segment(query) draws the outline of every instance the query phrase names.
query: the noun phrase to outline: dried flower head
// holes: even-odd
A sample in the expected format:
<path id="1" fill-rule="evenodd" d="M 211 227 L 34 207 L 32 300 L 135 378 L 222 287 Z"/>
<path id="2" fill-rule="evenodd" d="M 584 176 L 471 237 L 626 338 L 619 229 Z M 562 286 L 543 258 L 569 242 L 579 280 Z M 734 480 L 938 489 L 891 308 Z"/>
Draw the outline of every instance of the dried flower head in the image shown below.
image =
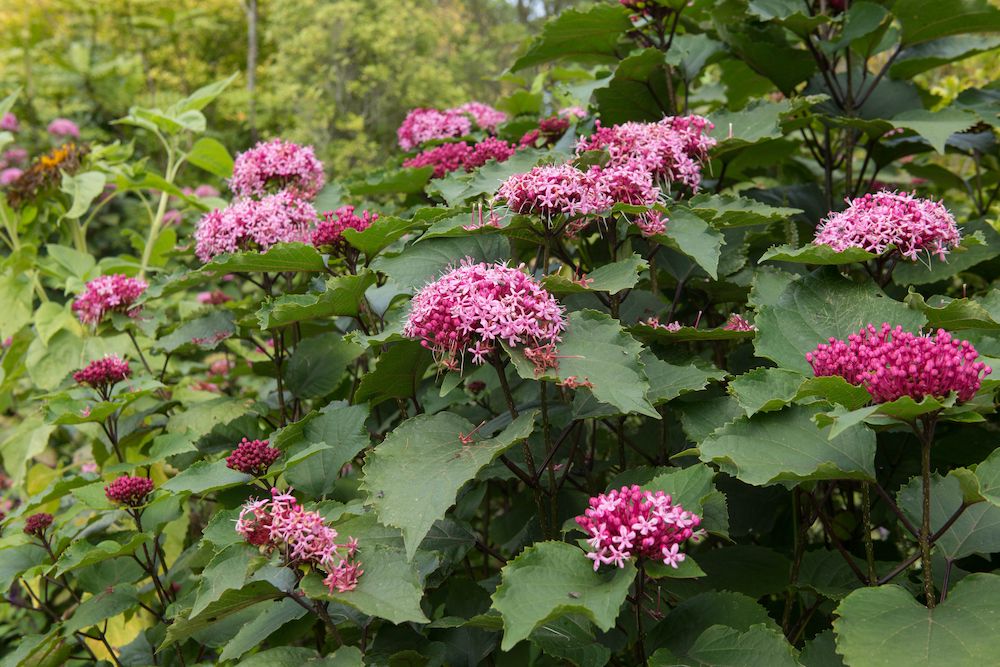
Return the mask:
<path id="1" fill-rule="evenodd" d="M 483 364 L 501 340 L 511 347 L 533 348 L 558 342 L 560 333 L 565 329 L 562 307 L 544 288 L 522 270 L 502 264 L 476 263 L 467 258 L 460 265 L 424 287 L 413 297 L 410 314 L 404 327 L 404 335 L 419 340 L 436 354 L 440 362 L 457 368 L 467 352 L 471 353 L 473 364 Z"/>
<path id="2" fill-rule="evenodd" d="M 149 286 L 141 278 L 132 278 L 122 274 L 112 274 L 99 277 L 87 283 L 84 292 L 73 303 L 72 308 L 80 321 L 86 324 L 98 324 L 107 313 L 116 312 L 125 314 L 130 317 L 136 317 L 141 309 L 134 304 Z"/>
<path id="3" fill-rule="evenodd" d="M 9 204 L 17 209 L 34 200 L 40 195 L 58 186 L 61 182 L 63 174 L 74 175 L 80 168 L 84 158 L 89 152 L 89 147 L 72 143 L 67 143 L 37 157 L 18 179 L 10 183 L 6 194 Z"/>
<path id="4" fill-rule="evenodd" d="M 130 377 L 131 371 L 128 362 L 115 355 L 111 354 L 91 362 L 84 368 L 74 373 L 73 378 L 77 383 L 92 386 L 106 401 L 110 395 L 110 391 L 114 385 Z"/>
<path id="5" fill-rule="evenodd" d="M 287 190 L 258 199 L 241 199 L 224 209 L 217 209 L 205 215 L 199 223 L 195 233 L 197 257 L 206 263 L 218 254 L 242 251 L 264 251 L 277 243 L 288 242 L 308 242 L 310 230 L 318 215 L 312 205 Z"/>
<path id="6" fill-rule="evenodd" d="M 260 197 L 280 191 L 287 190 L 301 198 L 309 199 L 315 196 L 323 186 L 325 179 L 322 163 L 315 157 L 313 148 L 277 139 L 266 142 L 259 142 L 255 147 L 237 155 L 233 168 L 233 174 L 229 182 L 230 189 L 239 197 Z"/>
<path id="7" fill-rule="evenodd" d="M 269 446 L 269 440 L 248 440 L 245 436 L 233 452 L 226 459 L 227 467 L 255 477 L 260 477 L 266 474 L 268 470 L 281 455 L 281 450 Z"/>
<path id="8" fill-rule="evenodd" d="M 875 403 L 891 402 L 906 395 L 918 401 L 927 396 L 944 398 L 955 391 L 959 402 L 969 401 L 980 389 L 982 377 L 991 373 L 991 368 L 977 359 L 978 353 L 969 341 L 955 339 L 941 328 L 934 334 L 918 335 L 884 323 L 878 328 L 870 324 L 844 341 L 832 338 L 805 356 L 817 376 L 839 376 L 851 383 L 865 386 Z"/>
<path id="9" fill-rule="evenodd" d="M 725 330 L 746 332 L 757 331 L 756 327 L 740 315 L 736 313 L 732 313 L 723 327 Z"/>
<path id="10" fill-rule="evenodd" d="M 595 572 L 602 564 L 613 564 L 620 568 L 631 558 L 659 561 L 674 568 L 686 558 L 679 550 L 680 545 L 693 536 L 701 521 L 699 516 L 687 511 L 679 504 L 673 504 L 671 496 L 661 492 L 643 491 L 638 485 L 632 485 L 591 498 L 585 514 L 576 518 L 576 522 L 589 534 L 588 543 L 592 549 L 587 555 L 594 563 Z"/>
<path id="11" fill-rule="evenodd" d="M 870 194 L 848 201 L 849 206 L 844 211 L 833 213 L 821 222 L 813 243 L 819 245 L 827 245 L 840 252 L 848 248 L 860 248 L 880 255 L 893 245 L 902 256 L 915 261 L 922 252 L 943 259 L 949 250 L 960 243 L 960 233 L 953 217 L 941 203 L 915 197 L 911 194 L 884 190 L 874 194 Z"/>
<path id="12" fill-rule="evenodd" d="M 155 487 L 152 480 L 147 478 L 124 475 L 119 477 L 105 487 L 105 495 L 109 501 L 133 508 L 141 507 Z"/>

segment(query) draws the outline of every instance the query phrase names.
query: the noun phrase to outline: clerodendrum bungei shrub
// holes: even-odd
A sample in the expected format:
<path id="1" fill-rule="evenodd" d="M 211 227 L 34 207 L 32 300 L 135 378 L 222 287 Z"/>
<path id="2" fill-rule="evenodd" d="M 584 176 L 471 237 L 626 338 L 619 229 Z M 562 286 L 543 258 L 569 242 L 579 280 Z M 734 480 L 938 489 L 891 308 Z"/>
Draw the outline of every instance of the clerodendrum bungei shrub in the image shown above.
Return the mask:
<path id="1" fill-rule="evenodd" d="M 203 111 L 231 82 L 212 84 L 162 109 L 134 108 L 117 130 L 161 145 L 153 155 L 134 155 L 132 144 L 90 142 L 88 127 L 63 118 L 33 129 L 10 97 L 2 104 L 0 394 L 4 485 L 0 565 L 2 665 L 231 665 L 767 665 L 986 665 L 997 663 L 1000 581 L 991 558 L 1000 551 L 1000 450 L 994 413 L 1000 338 L 1000 240 L 994 215 L 1000 186 L 1000 97 L 992 86 L 941 100 L 927 89 L 926 71 L 999 46 L 1000 13 L 985 1 L 622 0 L 569 10 L 549 22 L 514 63 L 508 81 L 533 81 L 496 103 L 400 110 L 399 154 L 371 157 L 381 168 L 354 174 L 327 174 L 311 147 L 272 138 L 235 155 L 207 134 Z"/>

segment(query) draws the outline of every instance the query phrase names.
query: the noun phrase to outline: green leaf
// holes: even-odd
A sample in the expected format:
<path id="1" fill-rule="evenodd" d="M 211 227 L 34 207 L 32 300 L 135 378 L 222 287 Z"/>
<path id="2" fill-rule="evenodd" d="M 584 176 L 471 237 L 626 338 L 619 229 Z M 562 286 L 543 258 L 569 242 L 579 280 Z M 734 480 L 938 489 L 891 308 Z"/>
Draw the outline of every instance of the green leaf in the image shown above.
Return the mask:
<path id="1" fill-rule="evenodd" d="M 924 313 L 927 318 L 928 326 L 934 329 L 941 328 L 954 331 L 965 329 L 1000 329 L 1000 324 L 994 319 L 995 311 L 991 312 L 978 301 L 974 299 L 952 299 L 942 296 L 932 297 L 933 306 L 926 302 L 921 294 L 911 291 L 904 301 L 909 306 Z M 985 300 L 991 307 L 1000 294 L 997 290 L 991 290 Z"/>
<path id="2" fill-rule="evenodd" d="M 363 179 L 348 182 L 344 185 L 350 193 L 357 196 L 368 196 L 384 194 L 410 194 L 420 192 L 428 182 L 433 172 L 433 167 L 423 167 L 419 168 L 410 168 L 383 170 L 368 173 Z"/>
<path id="3" fill-rule="evenodd" d="M 676 655 L 681 656 L 686 655 L 697 642 L 702 633 L 714 626 L 723 626 L 741 632 L 748 632 L 752 626 L 764 625 L 768 630 L 778 632 L 779 628 L 770 617 L 766 610 L 749 597 L 738 593 L 725 591 L 711 591 L 691 597 L 677 605 L 653 631 L 651 635 L 657 637 L 661 646 Z"/>
<path id="4" fill-rule="evenodd" d="M 351 406 L 333 403 L 323 408 L 319 413 L 304 424 L 300 437 L 289 442 L 285 456 L 277 465 L 287 465 L 285 474 L 287 481 L 296 488 L 314 497 L 328 496 L 335 487 L 341 468 L 369 444 L 369 436 L 365 424 L 368 414 L 366 407 L 357 405 Z M 275 446 L 282 447 L 282 437 L 275 437 Z"/>
<path id="5" fill-rule="evenodd" d="M 1000 629 L 1000 617 L 995 602 L 1000 592 L 1000 575 L 976 572 L 959 581 L 949 593 L 946 599 L 931 610 L 916 601 L 907 590 L 897 585 L 858 589 L 840 603 L 835 612 L 838 617 L 834 622 L 838 651 L 844 658 L 846 664 L 876 667 L 893 667 L 900 665 L 932 667 L 945 664 L 965 665 L 988 664 L 996 659 L 995 638 Z"/>
<path id="6" fill-rule="evenodd" d="M 951 108 L 947 108 L 936 112 L 919 109 L 907 111 L 894 117 L 891 122 L 895 128 L 911 129 L 928 141 L 938 153 L 944 154 L 946 142 L 952 134 L 964 131 L 976 123 L 976 117 L 966 110 Z M 1000 17 L 1000 10 L 996 13 Z"/>
<path id="7" fill-rule="evenodd" d="M 490 161 L 470 175 L 461 175 L 457 172 L 451 176 L 433 182 L 428 186 L 428 190 L 440 192 L 449 206 L 457 206 L 472 198 L 478 198 L 485 195 L 491 199 L 501 184 L 512 175 L 528 171 L 538 163 L 545 153 L 532 149 L 523 149 L 518 151 L 509 159 L 503 162 Z M 470 218 L 466 213 L 465 224 L 469 224 Z M 454 179 L 446 184 L 448 179 Z"/>
<path id="8" fill-rule="evenodd" d="M 648 263 L 637 254 L 633 254 L 629 257 L 620 261 L 604 264 L 585 276 L 585 286 L 561 274 L 551 274 L 545 277 L 542 281 L 543 286 L 551 293 L 556 294 L 575 293 L 591 291 L 600 291 L 615 294 L 622 290 L 634 287 L 638 282 L 640 273 L 648 267 Z"/>
<path id="9" fill-rule="evenodd" d="M 356 275 L 346 275 L 329 278 L 325 281 L 323 291 L 318 292 L 312 291 L 305 294 L 290 294 L 280 296 L 263 304 L 255 315 L 262 329 L 271 329 L 283 327 L 301 321 L 339 316 L 356 316 L 360 311 L 360 307 L 365 291 L 375 283 L 377 277 L 371 271 Z"/>
<path id="10" fill-rule="evenodd" d="M 831 549 L 813 549 L 806 552 L 803 556 L 796 585 L 801 588 L 813 591 L 831 599 L 840 600 L 863 585 L 839 552 Z M 867 566 L 863 560 L 855 558 L 856 564 L 863 573 Z"/>
<path id="11" fill-rule="evenodd" d="M 238 667 L 363 667 L 362 655 L 358 648 L 351 646 L 343 646 L 327 657 L 320 657 L 315 650 L 299 647 L 283 646 L 262 651 L 254 654 L 240 661 Z"/>
<path id="12" fill-rule="evenodd" d="M 237 77 L 239 73 L 234 73 L 228 77 L 204 86 L 198 89 L 186 97 L 171 105 L 171 111 L 179 114 L 193 110 L 199 110 L 203 109 L 216 99 Z"/>
<path id="13" fill-rule="evenodd" d="M 710 381 L 725 379 L 725 373 L 713 367 L 709 368 L 693 360 L 686 365 L 676 365 L 660 360 L 651 351 L 645 350 L 640 355 L 644 373 L 651 385 L 646 397 L 654 406 L 667 402 L 683 394 L 704 389 Z"/>
<path id="14" fill-rule="evenodd" d="M 411 622 L 420 623 L 429 622 L 421 609 L 420 603 L 423 593 L 417 574 L 402 550 L 378 544 L 338 527 L 342 534 L 351 535 L 359 539 L 360 546 L 356 557 L 365 573 L 359 578 L 357 589 L 343 593 L 330 593 L 317 574 L 309 574 L 302 582 L 302 590 L 311 598 L 335 601 L 350 606 L 365 614 L 385 619 L 396 624 Z"/>
<path id="15" fill-rule="evenodd" d="M 374 405 L 393 398 L 407 398 L 415 396 L 424 374 L 433 361 L 432 353 L 418 342 L 406 340 L 395 344 L 379 357 L 375 369 L 363 376 L 354 397 L 355 402 L 370 402 Z"/>
<path id="16" fill-rule="evenodd" d="M 195 463 L 164 483 L 161 488 L 178 493 L 202 494 L 246 483 L 252 478 L 247 474 L 228 468 L 225 459 L 213 462 L 199 461 Z"/>
<path id="17" fill-rule="evenodd" d="M 934 544 L 934 550 L 949 560 L 955 560 L 974 554 L 986 555 L 1000 551 L 1000 507 L 984 502 L 969 506 Z M 931 532 L 938 532 L 963 504 L 963 492 L 961 483 L 957 477 L 952 475 L 945 477 L 935 474 L 931 477 Z M 915 476 L 909 483 L 900 489 L 897 499 L 898 504 L 903 511 L 916 525 L 920 524 L 922 516 L 922 480 Z"/>
<path id="18" fill-rule="evenodd" d="M 364 253 L 369 258 L 373 258 L 380 252 L 408 233 L 424 227 L 422 222 L 389 216 L 383 217 L 381 216 L 366 229 L 360 232 L 349 228 L 344 230 L 343 236 L 351 246 Z"/>
<path id="19" fill-rule="evenodd" d="M 736 398 L 748 418 L 757 413 L 778 410 L 790 403 L 797 395 L 804 378 L 799 372 L 776 368 L 757 368 L 731 380 L 727 390 Z"/>
<path id="20" fill-rule="evenodd" d="M 933 262 L 929 268 L 920 262 L 906 262 L 898 264 L 893 272 L 893 282 L 898 285 L 922 285 L 948 279 L 983 262 L 994 258 L 1000 254 L 1000 235 L 988 224 L 981 220 L 974 220 L 965 226 L 963 230 L 964 237 L 960 245 L 949 253 L 947 262 Z"/>
<path id="21" fill-rule="evenodd" d="M 779 366 L 811 374 L 811 368 L 804 356 L 832 337 L 843 339 L 871 323 L 877 325 L 886 322 L 901 325 L 905 330 L 916 331 L 927 322 L 924 316 L 889 298 L 871 283 L 857 284 L 831 271 L 819 270 L 789 285 L 773 306 L 766 305 L 759 308 L 755 323 L 759 330 L 754 342 L 757 355 L 774 360 Z"/>
<path id="22" fill-rule="evenodd" d="M 138 606 L 139 601 L 134 587 L 127 585 L 120 585 L 99 592 L 86 600 L 74 610 L 72 615 L 63 626 L 63 631 L 68 635 L 83 630 Z"/>
<path id="23" fill-rule="evenodd" d="M 650 385 L 643 374 L 639 355 L 643 347 L 619 326 L 618 321 L 603 313 L 591 310 L 582 310 L 570 313 L 567 319 L 567 328 L 558 347 L 559 365 L 557 369 L 550 369 L 540 376 L 535 375 L 534 366 L 525 358 L 522 349 L 508 350 L 517 373 L 524 379 L 545 379 L 559 381 L 574 376 L 581 381 L 589 381 L 593 386 L 590 390 L 599 401 L 613 405 L 625 414 L 635 412 L 656 418 L 660 415 L 645 397 Z"/>
<path id="24" fill-rule="evenodd" d="M 682 505 L 688 510 L 703 517 L 702 527 L 712 533 L 725 536 L 728 532 L 728 515 L 725 511 L 725 497 L 714 488 L 713 479 L 716 473 L 707 465 L 695 464 L 684 468 L 669 468 L 656 476 L 643 486 L 643 490 L 661 491 L 672 496 L 673 503 Z M 721 501 L 723 512 L 718 516 L 705 509 Z"/>
<path id="25" fill-rule="evenodd" d="M 897 0 L 892 6 L 892 11 L 901 28 L 901 46 L 907 46 L 951 35 L 1000 31 L 1000 12 L 986 0 L 954 0 L 944 3 L 933 0 Z"/>
<path id="26" fill-rule="evenodd" d="M 232 313 L 226 310 L 214 309 L 208 314 L 185 323 L 169 334 L 158 339 L 153 345 L 154 349 L 161 350 L 167 352 L 173 352 L 186 345 L 192 344 L 202 350 L 208 350 L 215 349 L 221 342 L 234 334 L 236 329 Z"/>
<path id="27" fill-rule="evenodd" d="M 701 460 L 719 465 L 720 469 L 750 484 L 759 486 L 785 482 L 832 479 L 874 479 L 875 434 L 862 426 L 853 427 L 832 439 L 812 421 L 817 410 L 808 407 L 792 406 L 779 412 L 759 414 L 752 418 L 742 418 L 722 427 L 699 444 Z"/>
<path id="28" fill-rule="evenodd" d="M 15 546 L 7 546 L 0 549 L 0 586 L 5 591 L 10 590 L 13 584 L 21 575 L 35 567 L 49 564 L 49 557 L 45 550 L 39 545 L 33 544 L 22 544 Z"/>
<path id="29" fill-rule="evenodd" d="M 71 175 L 64 173 L 62 177 L 61 190 L 71 197 L 72 203 L 68 211 L 64 214 L 64 218 L 75 220 L 83 216 L 89 209 L 92 203 L 103 191 L 107 179 L 103 173 L 95 171 L 91 171 Z"/>
<path id="30" fill-rule="evenodd" d="M 567 9 L 546 23 L 540 35 L 534 39 L 529 47 L 515 62 L 510 71 L 516 71 L 551 61 L 565 59 L 586 62 L 597 60 L 610 61 L 614 59 L 616 46 L 620 37 L 632 27 L 626 10 L 616 5 L 596 5 L 586 10 Z"/>
<path id="31" fill-rule="evenodd" d="M 594 95 L 602 120 L 609 125 L 631 121 L 654 122 L 660 119 L 669 110 L 661 106 L 660 100 L 669 99 L 669 90 L 667 86 L 668 66 L 663 52 L 653 48 L 649 48 L 632 55 L 621 61 L 607 85 L 595 90 Z"/>
<path id="32" fill-rule="evenodd" d="M 285 370 L 285 378 L 288 388 L 295 396 L 303 398 L 314 398 L 324 396 L 332 391 L 339 385 L 348 365 L 365 351 L 359 345 L 347 340 L 339 333 L 326 333 L 300 341 L 289 358 Z"/>
<path id="33" fill-rule="evenodd" d="M 143 533 L 126 532 L 112 534 L 103 540 L 96 542 L 82 539 L 72 542 L 68 548 L 61 553 L 56 565 L 55 575 L 59 576 L 73 570 L 119 556 L 126 556 L 132 554 L 143 544 L 149 542 L 151 538 Z"/>
<path id="34" fill-rule="evenodd" d="M 803 382 L 794 398 L 797 401 L 811 397 L 819 397 L 831 403 L 841 405 L 850 410 L 854 410 L 863 406 L 870 402 L 871 396 L 863 386 L 850 384 L 843 378 L 839 376 L 809 377 Z"/>
<path id="35" fill-rule="evenodd" d="M 473 434 L 475 426 L 463 417 L 450 413 L 418 416 L 404 422 L 393 430 L 380 445 L 372 450 L 366 458 L 362 485 L 383 524 L 397 527 L 402 530 L 408 559 L 412 560 L 420 544 L 436 520 L 443 518 L 447 510 L 455 504 L 459 490 L 499 455 L 531 434 L 537 413 L 533 411 L 520 416 L 497 436 L 489 439 L 476 438 L 471 444 L 464 444 L 459 437 Z"/>
<path id="36" fill-rule="evenodd" d="M 32 321 L 34 294 L 32 284 L 27 276 L 13 270 L 9 270 L 0 274 L 0 311 L 4 312 L 4 317 L 0 319 L 0 336 L 7 337 L 12 336 Z"/>
<path id="37" fill-rule="evenodd" d="M 228 590 L 198 614 L 187 617 L 175 618 L 172 624 L 168 626 L 166 636 L 158 650 L 160 651 L 177 642 L 183 641 L 196 633 L 208 628 L 217 622 L 260 603 L 282 597 L 286 594 L 279 590 L 270 582 L 261 580 L 252 582 L 238 590 Z"/>
<path id="38" fill-rule="evenodd" d="M 610 661 L 611 649 L 602 644 L 595 635 L 592 624 L 582 615 L 570 614 L 542 624 L 530 636 L 530 641 L 544 651 L 548 655 L 566 660 L 579 667 L 603 667 Z"/>
<path id="39" fill-rule="evenodd" d="M 220 660 L 238 659 L 246 653 L 266 640 L 269 636 L 283 627 L 284 625 L 300 618 L 309 612 L 293 600 L 289 599 L 285 599 L 264 605 L 262 611 L 251 621 L 242 627 L 239 631 L 226 645 L 219 657 Z"/>
<path id="40" fill-rule="evenodd" d="M 1000 506 L 1000 448 L 995 451 L 975 468 L 975 475 L 978 480 L 980 487 L 980 492 L 985 499 L 994 505 Z"/>
<path id="41" fill-rule="evenodd" d="M 187 157 L 188 162 L 220 178 L 227 179 L 232 176 L 234 162 L 225 146 L 217 140 L 209 137 L 202 137 L 195 143 Z"/>
<path id="42" fill-rule="evenodd" d="M 402 252 L 394 255 L 381 255 L 372 264 L 372 268 L 387 275 L 400 286 L 414 291 L 440 276 L 446 270 L 456 266 L 463 258 L 468 257 L 477 262 L 504 261 L 510 257 L 510 246 L 506 239 L 498 235 L 473 235 L 462 238 L 438 238 L 418 243 L 407 248 Z"/>
<path id="43" fill-rule="evenodd" d="M 501 582 L 493 596 L 493 608 L 500 612 L 503 619 L 504 631 L 501 649 L 507 651 L 520 641 L 527 638 L 544 623 L 572 614 L 578 614 L 587 618 L 605 632 L 612 628 L 636 573 L 635 567 L 629 561 L 624 568 L 599 573 L 594 571 L 591 562 L 579 548 L 562 542 L 538 542 L 524 550 L 501 570 Z"/>
<path id="44" fill-rule="evenodd" d="M 251 563 L 254 558 L 259 556 L 259 551 L 242 542 L 227 547 L 217 553 L 202 571 L 196 597 L 189 614 L 195 616 L 202 612 L 211 604 L 219 600 L 227 590 L 240 590 L 246 583 Z M 235 533 L 235 529 L 230 525 L 230 529 Z"/>
<path id="45" fill-rule="evenodd" d="M 314 272 L 325 272 L 325 266 L 322 256 L 315 247 L 301 243 L 282 243 L 274 246 L 263 253 L 247 252 L 220 255 L 214 258 L 201 269 L 202 274 L 210 271 L 218 275 L 233 272 L 287 272 L 291 271 Z"/>
<path id="46" fill-rule="evenodd" d="M 799 214 L 803 213 L 802 209 L 771 206 L 749 198 L 739 196 L 702 193 L 690 199 L 687 204 L 694 213 L 718 228 L 723 228 L 765 224 L 782 221 Z"/>
<path id="47" fill-rule="evenodd" d="M 652 238 L 679 251 L 694 261 L 714 279 L 718 278 L 717 272 L 722 246 L 726 243 L 722 234 L 689 210 L 681 208 L 675 208 L 670 211 L 668 226 L 664 234 Z"/>
<path id="48" fill-rule="evenodd" d="M 739 331 L 726 329 L 722 327 L 700 329 L 689 326 L 683 326 L 676 331 L 670 331 L 663 327 L 652 327 L 646 324 L 640 323 L 629 328 L 629 331 L 644 341 L 653 340 L 665 343 L 695 341 L 740 341 L 754 338 L 756 331 Z"/>
<path id="49" fill-rule="evenodd" d="M 844 265 L 856 262 L 864 262 L 879 255 L 859 248 L 851 248 L 841 251 L 835 251 L 831 246 L 811 244 L 803 247 L 797 248 L 787 244 L 770 248 L 760 258 L 759 262 L 774 261 L 818 265 Z"/>
<path id="50" fill-rule="evenodd" d="M 745 632 L 721 625 L 715 625 L 704 631 L 697 639 L 685 656 L 684 664 L 694 667 L 743 667 L 747 665 L 758 665 L 772 667 L 797 667 L 796 652 L 780 632 L 763 625 L 753 625 Z M 650 664 L 655 665 L 654 659 Z"/>
<path id="51" fill-rule="evenodd" d="M 24 479 L 28 462 L 46 449 L 51 434 L 56 430 L 56 426 L 44 423 L 40 415 L 32 415 L 27 417 L 8 432 L 5 439 L 0 444 L 0 453 L 2 457 L 4 468 L 10 476 L 12 485 L 17 486 L 21 484 Z"/>
<path id="52" fill-rule="evenodd" d="M 922 43 L 903 50 L 894 62 L 889 71 L 890 76 L 899 80 L 908 80 L 925 71 L 993 50 L 1000 46 L 1000 36 L 963 35 L 946 37 Z"/>

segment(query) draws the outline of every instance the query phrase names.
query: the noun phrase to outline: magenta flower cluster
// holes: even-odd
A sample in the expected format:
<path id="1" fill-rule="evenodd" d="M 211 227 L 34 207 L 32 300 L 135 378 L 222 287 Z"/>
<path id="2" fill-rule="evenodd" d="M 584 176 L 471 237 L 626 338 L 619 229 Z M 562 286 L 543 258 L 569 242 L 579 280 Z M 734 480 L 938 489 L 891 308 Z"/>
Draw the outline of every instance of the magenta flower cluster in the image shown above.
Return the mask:
<path id="1" fill-rule="evenodd" d="M 95 325 L 101 321 L 107 313 L 118 312 L 133 317 L 138 315 L 140 308 L 133 305 L 149 286 L 143 279 L 129 277 L 123 274 L 112 274 L 99 277 L 88 282 L 83 293 L 73 303 L 72 308 L 81 322 Z"/>
<path id="2" fill-rule="evenodd" d="M 968 401 L 978 392 L 983 377 L 991 373 L 991 368 L 978 360 L 978 353 L 969 341 L 955 339 L 942 329 L 931 335 L 916 335 L 884 322 L 879 329 L 870 324 L 844 341 L 833 338 L 805 356 L 816 376 L 841 376 L 850 383 L 865 386 L 875 403 L 890 402 L 907 395 L 918 402 L 927 396 L 944 398 L 954 391 L 960 402 Z"/>
<path id="3" fill-rule="evenodd" d="M 327 524 L 320 513 L 305 510 L 290 493 L 283 493 L 272 487 L 270 499 L 252 500 L 243 505 L 235 529 L 248 542 L 269 551 L 277 550 L 284 558 L 288 565 L 306 564 L 320 568 L 327 573 L 324 582 L 331 592 L 344 592 L 353 590 L 362 574 L 361 563 L 354 560 L 357 549 L 357 541 L 352 538 L 342 544 L 337 542 L 338 532 Z"/>
<path id="4" fill-rule="evenodd" d="M 460 170 L 471 171 L 486 164 L 490 160 L 504 162 L 514 155 L 516 146 L 495 137 L 488 137 L 482 141 L 471 145 L 465 142 L 458 142 L 443 144 L 424 151 L 415 156 L 404 161 L 402 166 L 412 168 L 434 166 L 433 178 L 440 178 L 449 173 Z"/>
<path id="5" fill-rule="evenodd" d="M 483 364 L 501 340 L 511 347 L 534 349 L 554 346 L 565 327 L 562 306 L 539 284 L 522 270 L 502 264 L 476 263 L 466 258 L 459 266 L 422 288 L 412 300 L 410 313 L 404 327 L 404 335 L 419 340 L 436 354 L 441 364 L 457 369 L 466 352 L 471 352 L 473 364 Z"/>
<path id="6" fill-rule="evenodd" d="M 280 449 L 269 446 L 269 440 L 248 440 L 245 436 L 233 452 L 226 459 L 227 467 L 255 477 L 260 477 L 266 474 L 268 470 L 281 455 Z"/>
<path id="7" fill-rule="evenodd" d="M 111 388 L 117 383 L 125 380 L 132 374 L 128 362 L 115 355 L 115 353 L 90 362 L 87 366 L 73 374 L 74 381 L 80 384 L 89 385 L 100 393 L 105 399 L 109 396 Z"/>
<path id="8" fill-rule="evenodd" d="M 239 197 L 262 197 L 270 193 L 286 190 L 303 198 L 309 199 L 315 196 L 323 186 L 325 179 L 322 163 L 316 158 L 312 146 L 303 146 L 277 138 L 267 142 L 259 142 L 255 147 L 237 155 L 233 168 L 233 174 L 229 182 L 230 189 Z"/>
<path id="9" fill-rule="evenodd" d="M 699 516 L 687 511 L 679 504 L 673 504 L 671 496 L 660 492 L 643 491 L 637 484 L 590 498 L 588 510 L 575 520 L 586 532 L 591 550 L 586 556 L 593 561 L 595 571 L 603 564 L 613 564 L 620 568 L 631 558 L 659 561 L 676 569 L 685 558 L 679 546 L 693 536 L 701 521 Z"/>
<path id="10" fill-rule="evenodd" d="M 427 108 L 415 108 L 410 111 L 397 131 L 398 144 L 404 151 L 409 151 L 426 142 L 438 139 L 446 139 L 464 136 L 471 132 L 471 122 L 467 115 L 457 109 L 440 110 Z"/>
<path id="11" fill-rule="evenodd" d="M 136 508 L 142 506 L 154 488 L 153 480 L 147 478 L 124 475 L 119 477 L 105 487 L 105 494 L 108 500 L 132 508 Z"/>
<path id="12" fill-rule="evenodd" d="M 44 533 L 53 522 L 55 517 L 48 513 L 36 513 L 27 517 L 23 531 L 25 534 L 42 537 Z"/>
<path id="13" fill-rule="evenodd" d="M 366 210 L 361 211 L 360 215 L 356 215 L 354 206 L 347 205 L 330 212 L 325 212 L 312 233 L 312 244 L 318 247 L 327 246 L 339 253 L 343 253 L 347 247 L 347 243 L 343 236 L 344 230 L 353 229 L 359 232 L 363 231 L 379 218 L 378 214 L 373 214 Z"/>
<path id="14" fill-rule="evenodd" d="M 827 245 L 839 252 L 850 248 L 860 248 L 880 255 L 893 245 L 902 256 L 915 261 L 922 252 L 943 259 L 949 250 L 960 243 L 960 234 L 954 218 L 940 202 L 918 198 L 910 194 L 884 190 L 874 194 L 870 194 L 848 201 L 848 206 L 844 211 L 832 213 L 821 222 L 813 243 L 819 245 Z"/>
<path id="15" fill-rule="evenodd" d="M 214 210 L 203 217 L 195 233 L 196 255 L 206 263 L 218 254 L 247 250 L 263 251 L 278 243 L 287 242 L 309 242 L 311 228 L 317 217 L 317 213 L 311 204 L 289 191 L 282 191 L 258 199 L 239 199 L 226 208 Z"/>
<path id="16" fill-rule="evenodd" d="M 79 138 L 80 134 L 79 128 L 75 122 L 65 118 L 56 118 L 49 123 L 47 127 L 48 133 L 56 137 L 68 137 Z"/>

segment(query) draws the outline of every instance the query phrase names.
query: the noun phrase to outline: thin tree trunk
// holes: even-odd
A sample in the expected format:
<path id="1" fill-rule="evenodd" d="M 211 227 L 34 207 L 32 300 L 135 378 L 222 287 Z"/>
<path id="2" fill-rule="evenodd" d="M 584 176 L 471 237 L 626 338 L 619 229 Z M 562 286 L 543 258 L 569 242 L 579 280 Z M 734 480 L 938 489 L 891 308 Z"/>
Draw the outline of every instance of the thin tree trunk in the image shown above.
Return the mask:
<path id="1" fill-rule="evenodd" d="M 247 58 L 246 71 L 248 98 L 248 123 L 252 142 L 257 143 L 258 135 L 256 123 L 256 104 L 255 93 L 258 50 L 257 26 L 259 17 L 257 0 L 246 0 L 244 7 L 247 17 Z"/>

